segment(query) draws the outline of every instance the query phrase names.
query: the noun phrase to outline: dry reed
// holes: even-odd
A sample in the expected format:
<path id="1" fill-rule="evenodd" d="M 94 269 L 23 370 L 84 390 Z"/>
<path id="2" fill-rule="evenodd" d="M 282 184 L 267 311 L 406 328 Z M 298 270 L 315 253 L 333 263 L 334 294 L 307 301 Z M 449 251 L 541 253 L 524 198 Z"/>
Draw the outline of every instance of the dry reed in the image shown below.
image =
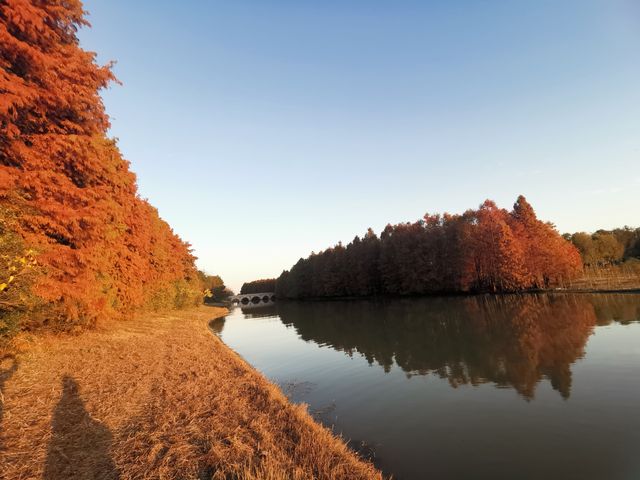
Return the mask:
<path id="1" fill-rule="evenodd" d="M 640 290 L 640 262 L 626 262 L 622 264 L 603 267 L 586 267 L 583 275 L 566 284 L 565 288 L 569 290 L 582 291 L 613 291 Z"/>

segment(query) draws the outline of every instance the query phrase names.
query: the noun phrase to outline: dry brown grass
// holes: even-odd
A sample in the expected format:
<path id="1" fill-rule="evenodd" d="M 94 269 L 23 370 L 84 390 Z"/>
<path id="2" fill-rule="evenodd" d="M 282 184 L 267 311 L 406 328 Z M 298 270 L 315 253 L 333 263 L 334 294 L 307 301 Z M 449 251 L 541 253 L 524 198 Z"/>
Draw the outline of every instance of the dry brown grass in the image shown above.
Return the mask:
<path id="1" fill-rule="evenodd" d="M 585 291 L 610 291 L 633 290 L 640 290 L 640 261 L 629 261 L 622 264 L 603 267 L 586 267 L 583 275 L 567 284 L 566 288 L 570 290 Z"/>
<path id="2" fill-rule="evenodd" d="M 267 381 L 208 331 L 207 321 L 224 312 L 219 308 L 203 307 L 190 312 L 146 316 L 134 322 L 113 323 L 77 336 L 45 336 L 31 339 L 28 348 L 14 360 L 4 359 L 0 376 L 4 397 L 0 418 L 0 478 L 13 479 L 199 479 L 203 478 L 274 479 L 349 479 L 382 478 L 372 465 L 361 460 L 347 448 L 343 441 L 313 421 L 303 407 L 290 404 L 277 387 Z"/>

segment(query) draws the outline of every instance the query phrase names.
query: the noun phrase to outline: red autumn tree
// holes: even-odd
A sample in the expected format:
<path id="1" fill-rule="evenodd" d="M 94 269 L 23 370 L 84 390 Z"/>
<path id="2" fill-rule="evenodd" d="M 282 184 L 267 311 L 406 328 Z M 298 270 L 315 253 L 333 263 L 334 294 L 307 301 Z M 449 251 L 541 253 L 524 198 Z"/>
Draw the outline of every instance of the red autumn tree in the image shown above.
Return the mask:
<path id="1" fill-rule="evenodd" d="M 536 288 L 547 288 L 551 285 L 560 283 L 562 279 L 574 277 L 583 268 L 580 255 L 576 248 L 562 237 L 551 224 L 539 221 L 532 207 L 521 194 L 514 205 L 509 223 L 511 227 L 523 248 L 526 268 L 531 276 L 531 287 Z"/>
<path id="2" fill-rule="evenodd" d="M 298 298 L 355 295 L 411 295 L 444 292 L 513 292 L 558 286 L 581 271 L 580 255 L 574 246 L 560 235 L 551 224 L 538 220 L 532 208 L 521 195 L 511 212 L 498 208 L 494 202 L 487 200 L 477 210 L 469 210 L 461 215 L 426 215 L 418 222 L 387 225 L 379 239 L 370 231 L 367 235 L 367 249 L 362 249 L 362 243 L 358 237 L 346 247 L 346 256 L 341 246 L 329 249 L 301 260 L 288 271 L 283 272 L 276 284 L 277 296 Z"/>
<path id="3" fill-rule="evenodd" d="M 502 291 L 514 291 L 524 289 L 529 286 L 529 274 L 526 269 L 522 244 L 512 231 L 508 223 L 509 214 L 503 209 L 499 209 L 493 201 L 487 200 L 475 211 L 468 212 L 464 215 L 472 215 L 474 219 L 474 234 L 467 250 L 472 254 L 475 271 L 475 281 L 474 290 L 495 292 Z"/>
<path id="4" fill-rule="evenodd" d="M 36 252 L 40 272 L 30 289 L 39 300 L 39 316 L 33 312 L 28 318 L 61 325 L 89 323 L 106 314 L 182 305 L 198 298 L 197 276 L 189 246 L 180 240 L 147 202 L 138 197 L 135 177 L 113 141 L 106 136 L 109 124 L 99 92 L 115 79 L 110 67 L 96 65 L 95 54 L 81 49 L 76 33 L 79 27 L 87 25 L 80 0 L 5 0 L 0 3 L 0 199 L 0 218 L 3 228 Z"/>

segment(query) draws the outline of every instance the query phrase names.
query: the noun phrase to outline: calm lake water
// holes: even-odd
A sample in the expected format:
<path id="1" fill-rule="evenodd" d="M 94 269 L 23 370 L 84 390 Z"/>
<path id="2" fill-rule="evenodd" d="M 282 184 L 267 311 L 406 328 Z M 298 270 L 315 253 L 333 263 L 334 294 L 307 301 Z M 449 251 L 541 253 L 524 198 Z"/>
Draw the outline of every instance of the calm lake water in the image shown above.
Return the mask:
<path id="1" fill-rule="evenodd" d="M 275 306 L 235 311 L 211 324 L 223 341 L 284 390 L 294 402 L 305 402 L 318 420 L 342 434 L 366 454 L 373 455 L 377 467 L 399 479 L 640 479 L 640 294 L 478 296 L 375 301 L 281 302 Z"/>

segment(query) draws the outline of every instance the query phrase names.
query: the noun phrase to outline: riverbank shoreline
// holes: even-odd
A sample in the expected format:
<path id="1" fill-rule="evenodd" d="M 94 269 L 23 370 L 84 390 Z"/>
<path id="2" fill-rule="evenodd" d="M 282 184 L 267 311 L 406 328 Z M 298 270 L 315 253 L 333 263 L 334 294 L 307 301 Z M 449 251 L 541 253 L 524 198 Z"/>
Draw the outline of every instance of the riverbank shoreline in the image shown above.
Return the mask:
<path id="1" fill-rule="evenodd" d="M 342 440 L 314 421 L 303 406 L 291 404 L 281 392 L 221 341 L 208 327 L 209 321 L 226 313 L 224 308 L 204 306 L 190 311 L 144 315 L 134 321 L 112 322 L 78 335 L 42 335 L 23 339 L 22 351 L 13 359 L 3 359 L 0 371 L 0 387 L 3 393 L 0 406 L 0 477 L 20 479 L 33 478 L 61 479 L 74 478 L 128 479 L 149 478 L 177 479 L 182 478 L 359 479 L 382 478 L 380 473 L 350 450 Z"/>
<path id="2" fill-rule="evenodd" d="M 315 297 L 293 298 L 280 298 L 279 301 L 294 301 L 313 302 L 359 300 L 378 300 L 382 301 L 387 300 L 410 299 L 421 298 L 456 297 L 499 296 L 527 295 L 544 294 L 640 294 L 640 287 L 634 287 L 630 288 L 597 289 L 591 288 L 562 288 L 542 290 L 529 290 L 517 292 L 498 292 L 494 293 L 486 292 L 443 292 L 423 294 L 393 295 L 348 296 Z"/>

